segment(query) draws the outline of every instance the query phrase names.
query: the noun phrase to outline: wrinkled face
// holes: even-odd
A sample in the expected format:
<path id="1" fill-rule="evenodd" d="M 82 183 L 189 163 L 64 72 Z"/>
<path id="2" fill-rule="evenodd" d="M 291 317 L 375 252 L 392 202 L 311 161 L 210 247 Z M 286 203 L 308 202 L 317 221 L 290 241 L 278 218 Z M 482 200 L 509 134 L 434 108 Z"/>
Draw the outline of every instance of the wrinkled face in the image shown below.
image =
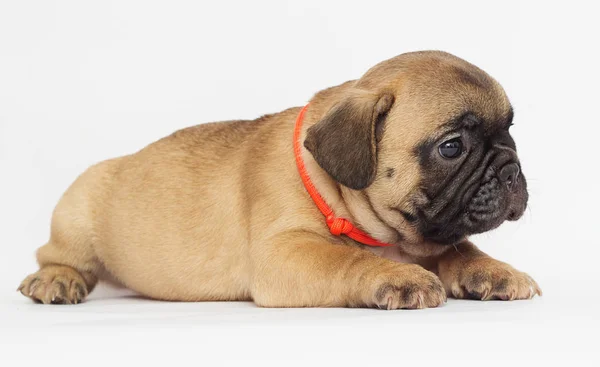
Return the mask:
<path id="1" fill-rule="evenodd" d="M 519 219 L 526 208 L 528 197 L 526 183 L 509 129 L 513 119 L 513 110 L 503 90 L 498 83 L 477 67 L 449 54 L 437 52 L 420 52 L 402 55 L 379 64 L 350 86 L 324 117 L 308 130 L 305 146 L 323 169 L 345 189 L 360 190 L 369 202 L 372 232 L 385 227 L 395 242 L 405 244 L 405 250 L 413 254 L 433 253 L 441 245 L 451 245 L 472 234 L 481 233 L 495 228 L 505 221 Z M 367 214 L 360 223 L 369 223 Z"/>
<path id="2" fill-rule="evenodd" d="M 452 59 L 424 67 L 405 77 L 398 93 L 395 106 L 390 110 L 386 121 L 385 136 L 381 141 L 378 169 L 401 173 L 398 163 L 411 164 L 412 169 L 419 172 L 418 176 L 405 186 L 411 187 L 408 191 L 391 188 L 396 184 L 393 177 L 387 181 L 380 175 L 379 185 L 372 183 L 378 195 L 385 195 L 384 191 L 399 192 L 403 197 L 395 197 L 396 202 L 391 205 L 423 240 L 429 243 L 446 245 L 455 243 L 469 235 L 488 231 L 497 227 L 506 220 L 515 220 L 521 217 L 526 207 L 528 197 L 526 181 L 517 155 L 515 143 L 509 132 L 513 119 L 513 110 L 503 90 L 498 83 L 481 70 L 459 59 Z M 396 151 L 411 158 L 393 158 Z"/>
<path id="3" fill-rule="evenodd" d="M 512 121 L 512 111 L 508 112 L 495 121 L 487 121 L 473 113 L 469 112 L 446 124 L 433 136 L 419 144 L 415 151 L 422 169 L 421 202 L 414 205 L 414 214 L 404 213 L 405 217 L 416 224 L 419 231 L 426 240 L 441 244 L 451 244 L 470 234 L 482 233 L 497 227 L 505 220 L 515 220 L 521 217 L 526 207 L 528 196 L 525 179 L 517 156 L 515 143 L 509 132 Z"/>

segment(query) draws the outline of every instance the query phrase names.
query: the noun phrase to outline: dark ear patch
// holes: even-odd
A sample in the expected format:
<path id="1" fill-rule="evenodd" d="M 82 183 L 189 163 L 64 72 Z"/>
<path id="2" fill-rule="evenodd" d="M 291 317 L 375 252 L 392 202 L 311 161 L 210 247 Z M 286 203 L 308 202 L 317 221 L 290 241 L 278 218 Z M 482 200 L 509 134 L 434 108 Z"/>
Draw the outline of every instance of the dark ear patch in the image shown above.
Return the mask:
<path id="1" fill-rule="evenodd" d="M 334 107 L 317 123 L 308 129 L 304 145 L 312 154 L 317 163 L 333 178 L 338 182 L 350 188 L 357 190 L 363 189 L 369 186 L 375 177 L 376 171 L 377 156 L 376 145 L 383 132 L 383 122 L 394 101 L 393 95 L 389 94 L 377 95 L 373 93 L 361 91 L 350 96 Z"/>

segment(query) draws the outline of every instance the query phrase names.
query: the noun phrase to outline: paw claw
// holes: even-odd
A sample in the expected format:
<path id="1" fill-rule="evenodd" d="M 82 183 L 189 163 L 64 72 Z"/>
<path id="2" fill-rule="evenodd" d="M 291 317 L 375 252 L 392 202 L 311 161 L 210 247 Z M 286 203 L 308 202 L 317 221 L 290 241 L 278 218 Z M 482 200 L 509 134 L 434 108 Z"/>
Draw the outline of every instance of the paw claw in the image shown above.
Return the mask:
<path id="1" fill-rule="evenodd" d="M 492 294 L 490 290 L 491 289 L 485 289 L 483 295 L 482 294 L 481 300 L 486 301 L 490 300 L 492 298 Z"/>
<path id="2" fill-rule="evenodd" d="M 425 308 L 425 303 L 423 298 L 423 294 L 419 293 L 417 296 L 417 308 L 420 309 Z"/>
<path id="3" fill-rule="evenodd" d="M 451 293 L 454 298 L 462 298 L 464 297 L 464 293 L 463 291 L 458 284 L 459 283 L 453 283 L 451 287 Z"/>

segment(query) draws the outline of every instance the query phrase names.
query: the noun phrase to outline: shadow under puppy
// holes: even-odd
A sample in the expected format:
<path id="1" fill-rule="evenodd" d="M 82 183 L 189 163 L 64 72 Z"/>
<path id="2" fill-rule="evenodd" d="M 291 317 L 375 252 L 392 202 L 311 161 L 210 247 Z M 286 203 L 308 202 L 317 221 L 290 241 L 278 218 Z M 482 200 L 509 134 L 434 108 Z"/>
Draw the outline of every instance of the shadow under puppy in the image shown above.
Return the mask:
<path id="1" fill-rule="evenodd" d="M 42 303 L 79 303 L 91 292 L 98 280 L 109 277 L 142 294 L 156 299 L 184 301 L 251 300 L 265 307 L 376 307 L 389 309 L 437 307 L 445 302 L 447 294 L 457 298 L 524 300 L 542 292 L 527 274 L 484 254 L 466 239 L 468 235 L 492 230 L 506 220 L 517 220 L 527 205 L 526 183 L 509 130 L 514 114 L 502 86 L 480 69 L 448 53 L 428 51 L 403 54 L 378 64 L 360 78 L 316 93 L 305 110 L 297 107 L 250 121 L 233 121 L 204 124 L 177 131 L 134 154 L 98 163 L 81 175 L 64 194 L 53 213 L 50 241 L 36 252 L 40 270 L 26 278 L 18 289 L 25 295 Z M 317 207 L 304 185 L 308 181 L 327 208 Z M 365 236 L 360 242 L 349 237 L 358 232 Z M 292 149 L 295 125 L 297 150 Z M 326 219 L 321 211 L 328 209 L 332 213 Z M 304 166 L 302 178 L 296 165 Z"/>

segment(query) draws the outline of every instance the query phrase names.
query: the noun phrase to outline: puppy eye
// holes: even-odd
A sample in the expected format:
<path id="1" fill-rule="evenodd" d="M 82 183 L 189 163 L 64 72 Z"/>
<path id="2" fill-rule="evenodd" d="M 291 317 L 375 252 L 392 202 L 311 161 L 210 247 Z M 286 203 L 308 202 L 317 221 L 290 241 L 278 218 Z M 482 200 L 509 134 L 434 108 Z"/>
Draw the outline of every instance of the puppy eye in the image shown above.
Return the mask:
<path id="1" fill-rule="evenodd" d="M 442 157 L 449 159 L 453 159 L 458 157 L 462 154 L 463 150 L 463 144 L 461 138 L 455 138 L 442 143 L 439 147 L 439 152 Z"/>

